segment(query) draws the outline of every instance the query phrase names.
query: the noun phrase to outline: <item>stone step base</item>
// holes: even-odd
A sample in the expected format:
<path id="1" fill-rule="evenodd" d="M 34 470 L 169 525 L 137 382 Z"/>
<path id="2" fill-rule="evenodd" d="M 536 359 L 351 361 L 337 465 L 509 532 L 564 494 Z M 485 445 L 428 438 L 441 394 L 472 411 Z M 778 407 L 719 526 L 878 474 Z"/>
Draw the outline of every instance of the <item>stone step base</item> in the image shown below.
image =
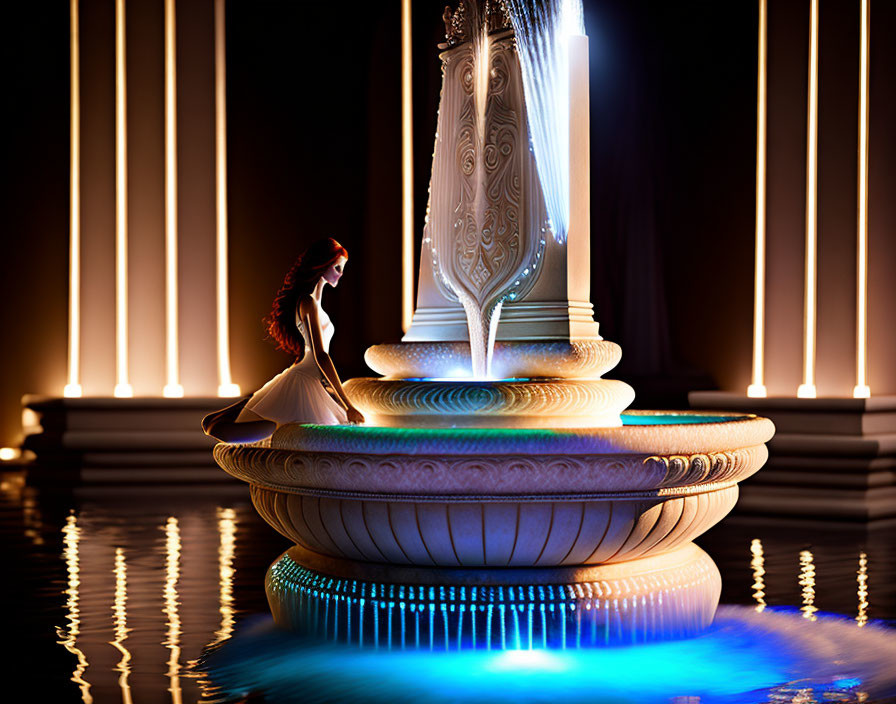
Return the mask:
<path id="1" fill-rule="evenodd" d="M 23 399 L 25 434 L 23 448 L 34 453 L 36 458 L 29 470 L 29 481 L 81 484 L 108 483 L 200 483 L 230 481 L 229 477 L 218 469 L 211 454 L 215 441 L 203 433 L 200 424 L 204 415 L 227 404 L 227 399 L 211 398 L 68 398 L 27 396 Z"/>
<path id="2" fill-rule="evenodd" d="M 693 392 L 688 396 L 693 409 L 731 410 L 758 413 L 771 419 L 776 425 L 775 437 L 769 442 L 769 460 L 766 467 L 741 485 L 741 495 L 737 508 L 738 513 L 865 521 L 875 521 L 896 517 L 896 396 L 880 396 L 867 399 L 837 398 L 800 399 L 796 398 L 753 398 L 725 392 Z"/>

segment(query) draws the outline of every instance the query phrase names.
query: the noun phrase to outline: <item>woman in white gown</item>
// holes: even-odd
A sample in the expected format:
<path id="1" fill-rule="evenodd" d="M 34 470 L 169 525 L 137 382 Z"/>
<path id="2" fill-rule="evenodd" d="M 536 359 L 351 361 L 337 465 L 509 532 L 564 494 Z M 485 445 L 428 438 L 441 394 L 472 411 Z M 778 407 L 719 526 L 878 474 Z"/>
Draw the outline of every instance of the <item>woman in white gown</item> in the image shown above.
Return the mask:
<path id="1" fill-rule="evenodd" d="M 336 286 L 343 273 L 348 257 L 346 250 L 330 237 L 316 242 L 300 256 L 288 273 L 274 301 L 271 313 L 265 320 L 269 334 L 279 348 L 296 356 L 296 362 L 273 378 L 252 395 L 223 410 L 209 415 L 202 422 L 206 433 L 226 442 L 254 442 L 269 436 L 281 425 L 288 423 L 338 424 L 363 422 L 363 415 L 352 405 L 345 392 L 329 354 L 329 346 L 334 330 L 332 322 L 320 304 L 321 296 L 326 285 Z"/>

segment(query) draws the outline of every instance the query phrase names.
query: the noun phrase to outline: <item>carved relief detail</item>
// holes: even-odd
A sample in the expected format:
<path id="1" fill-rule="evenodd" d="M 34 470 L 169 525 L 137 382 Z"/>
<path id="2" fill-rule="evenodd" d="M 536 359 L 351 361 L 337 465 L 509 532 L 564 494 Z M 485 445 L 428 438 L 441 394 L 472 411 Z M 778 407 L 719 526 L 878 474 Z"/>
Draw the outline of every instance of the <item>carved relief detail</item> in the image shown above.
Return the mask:
<path id="1" fill-rule="evenodd" d="M 215 449 L 215 459 L 230 474 L 253 485 L 261 485 L 287 493 L 329 493 L 356 496 L 378 495 L 397 501 L 444 501 L 450 496 L 455 501 L 492 500 L 520 500 L 524 496 L 532 500 L 581 500 L 583 496 L 605 501 L 640 493 L 642 499 L 678 497 L 726 486 L 749 477 L 761 467 L 769 455 L 765 444 L 731 451 L 668 456 L 649 456 L 641 454 L 559 455 L 546 454 L 534 457 L 523 454 L 492 456 L 425 455 L 298 451 L 219 444 Z"/>
<path id="2" fill-rule="evenodd" d="M 522 209 L 525 168 L 534 180 L 534 164 L 528 150 L 528 134 L 520 72 L 512 37 L 489 39 L 488 95 L 481 135 L 474 94 L 476 62 L 472 42 L 443 54 L 443 84 L 438 134 L 434 159 L 430 207 L 424 232 L 424 243 L 430 246 L 436 284 L 447 300 L 457 300 L 456 290 L 471 298 L 484 311 L 505 296 L 512 300 L 524 297 L 537 278 L 545 244 L 541 232 L 542 222 L 529 222 Z"/>
<path id="3" fill-rule="evenodd" d="M 477 0 L 460 0 L 456 10 L 452 12 L 450 7 L 446 6 L 443 15 L 443 20 L 445 24 L 447 46 L 454 46 L 470 40 L 470 12 L 467 6 L 467 2 L 477 3 Z M 483 7 L 479 11 L 485 14 L 488 33 L 512 29 L 512 22 L 505 0 L 479 0 Z"/>
<path id="4" fill-rule="evenodd" d="M 489 423 L 499 418 L 503 425 L 509 418 L 530 419 L 532 427 L 546 427 L 555 418 L 557 427 L 567 427 L 566 422 L 593 427 L 599 425 L 621 425 L 619 414 L 634 400 L 634 390 L 624 382 L 604 379 L 581 379 L 501 381 L 483 382 L 461 380 L 443 381 L 426 381 L 355 378 L 346 382 L 344 388 L 354 405 L 376 425 L 393 425 L 385 416 L 404 417 L 415 424 L 424 423 L 427 418 L 444 423 L 447 417 L 452 417 L 452 423 L 460 426 L 464 417 L 474 424 Z"/>

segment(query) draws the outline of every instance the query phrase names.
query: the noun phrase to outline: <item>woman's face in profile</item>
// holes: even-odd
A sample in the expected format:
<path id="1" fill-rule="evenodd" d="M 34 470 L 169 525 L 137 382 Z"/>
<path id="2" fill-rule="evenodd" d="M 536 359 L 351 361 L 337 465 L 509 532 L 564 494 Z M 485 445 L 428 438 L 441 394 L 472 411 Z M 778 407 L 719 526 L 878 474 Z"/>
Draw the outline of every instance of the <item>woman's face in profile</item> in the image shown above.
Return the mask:
<path id="1" fill-rule="evenodd" d="M 328 284 L 335 287 L 342 276 L 347 260 L 345 257 L 340 257 L 337 261 L 324 272 L 323 277 Z"/>

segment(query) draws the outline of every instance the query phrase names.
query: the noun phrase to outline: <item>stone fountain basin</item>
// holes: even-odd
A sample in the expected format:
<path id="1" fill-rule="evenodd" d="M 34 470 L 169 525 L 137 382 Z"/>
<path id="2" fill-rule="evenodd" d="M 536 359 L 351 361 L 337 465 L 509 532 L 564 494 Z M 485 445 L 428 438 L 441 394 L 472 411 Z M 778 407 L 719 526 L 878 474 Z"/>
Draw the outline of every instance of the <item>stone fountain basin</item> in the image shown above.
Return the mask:
<path id="1" fill-rule="evenodd" d="M 262 517 L 283 535 L 315 553 L 364 562 L 447 567 L 533 567 L 584 565 L 619 562 L 676 549 L 704 532 L 728 513 L 737 501 L 737 482 L 756 472 L 768 458 L 765 444 L 775 432 L 770 420 L 751 415 L 650 412 L 624 413 L 622 427 L 562 430 L 508 429 L 396 428 L 290 425 L 279 429 L 268 446 L 218 444 L 214 456 L 224 470 L 250 484 L 253 503 Z"/>

